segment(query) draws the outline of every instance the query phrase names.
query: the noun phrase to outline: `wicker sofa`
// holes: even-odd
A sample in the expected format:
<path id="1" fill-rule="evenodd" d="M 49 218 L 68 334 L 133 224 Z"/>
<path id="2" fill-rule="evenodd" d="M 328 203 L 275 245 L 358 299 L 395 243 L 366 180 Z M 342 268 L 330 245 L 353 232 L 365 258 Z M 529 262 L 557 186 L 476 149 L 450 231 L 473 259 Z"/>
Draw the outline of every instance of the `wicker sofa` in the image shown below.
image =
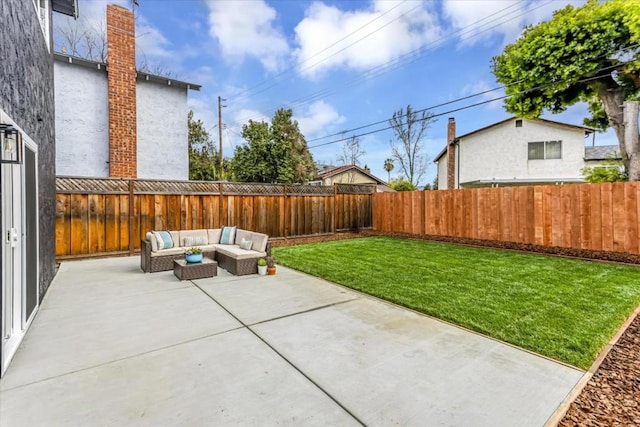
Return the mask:
<path id="1" fill-rule="evenodd" d="M 216 260 L 219 267 L 224 269 L 235 275 L 244 275 L 257 273 L 257 263 L 259 259 L 270 254 L 270 245 L 267 235 L 240 229 L 236 229 L 234 244 L 220 244 L 222 229 L 201 229 L 196 230 L 168 231 L 175 246 L 167 249 L 158 249 L 158 244 L 152 232 L 147 233 L 146 238 L 141 241 L 141 250 L 140 267 L 145 273 L 173 270 L 173 260 L 182 259 L 187 248 L 193 246 L 201 247 L 204 256 Z M 252 241 L 251 249 L 242 249 L 239 245 L 243 239 Z"/>

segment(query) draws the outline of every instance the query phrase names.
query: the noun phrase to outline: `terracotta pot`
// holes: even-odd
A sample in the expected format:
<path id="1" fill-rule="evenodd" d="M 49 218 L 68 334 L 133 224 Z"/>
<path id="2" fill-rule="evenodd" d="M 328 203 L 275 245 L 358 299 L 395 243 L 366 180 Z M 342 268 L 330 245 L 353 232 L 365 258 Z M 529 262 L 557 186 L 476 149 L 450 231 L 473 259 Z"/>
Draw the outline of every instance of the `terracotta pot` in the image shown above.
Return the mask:
<path id="1" fill-rule="evenodd" d="M 276 268 L 275 266 L 273 267 L 267 267 L 267 274 L 270 275 L 275 275 L 276 273 Z"/>

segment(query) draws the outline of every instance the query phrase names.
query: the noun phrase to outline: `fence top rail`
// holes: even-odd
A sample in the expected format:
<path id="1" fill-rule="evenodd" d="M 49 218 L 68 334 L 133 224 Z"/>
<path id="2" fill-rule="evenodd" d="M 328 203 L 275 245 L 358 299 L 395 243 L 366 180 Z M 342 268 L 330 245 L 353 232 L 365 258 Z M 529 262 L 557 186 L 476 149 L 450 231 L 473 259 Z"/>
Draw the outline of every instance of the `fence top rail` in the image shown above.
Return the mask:
<path id="1" fill-rule="evenodd" d="M 129 194 L 131 190 L 136 194 L 153 194 L 176 195 L 196 194 L 207 195 L 251 195 L 280 196 L 284 195 L 301 196 L 330 196 L 334 194 L 374 194 L 377 186 L 368 184 L 335 184 L 331 186 L 324 186 L 297 184 L 280 184 L 256 183 L 196 181 L 108 178 L 98 178 L 59 176 L 56 179 L 56 192 L 72 194 Z"/>

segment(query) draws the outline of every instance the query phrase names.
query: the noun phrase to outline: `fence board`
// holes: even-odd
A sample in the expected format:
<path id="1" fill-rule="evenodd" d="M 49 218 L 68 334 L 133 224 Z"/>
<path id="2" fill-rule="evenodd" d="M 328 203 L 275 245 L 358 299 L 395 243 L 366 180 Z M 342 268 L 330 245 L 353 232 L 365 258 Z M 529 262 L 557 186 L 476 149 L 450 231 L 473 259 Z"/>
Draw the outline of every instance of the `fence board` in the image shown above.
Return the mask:
<path id="1" fill-rule="evenodd" d="M 61 257 L 93 255 L 140 249 L 140 242 L 149 230 L 170 230 L 204 228 L 218 228 L 224 225 L 232 225 L 265 233 L 272 237 L 293 236 L 332 233 L 335 229 L 369 228 L 373 225 L 372 207 L 373 187 L 358 185 L 326 187 L 294 186 L 235 183 L 215 183 L 106 179 L 87 179 L 62 177 L 57 179 L 56 220 L 56 255 Z"/>
<path id="2" fill-rule="evenodd" d="M 373 215 L 372 222 L 374 229 L 380 231 L 468 238 L 580 249 L 612 251 L 634 254 L 640 253 L 640 182 L 608 184 L 587 184 L 556 186 L 485 188 L 404 193 L 376 193 L 373 198 Z"/>

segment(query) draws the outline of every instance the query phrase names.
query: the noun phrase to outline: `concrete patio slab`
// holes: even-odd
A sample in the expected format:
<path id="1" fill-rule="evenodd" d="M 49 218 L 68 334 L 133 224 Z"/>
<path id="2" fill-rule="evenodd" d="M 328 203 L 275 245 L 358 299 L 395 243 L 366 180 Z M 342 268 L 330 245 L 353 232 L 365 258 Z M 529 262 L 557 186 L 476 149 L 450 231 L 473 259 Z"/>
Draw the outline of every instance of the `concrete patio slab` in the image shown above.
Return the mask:
<path id="1" fill-rule="evenodd" d="M 367 425 L 393 425 L 541 426 L 582 375 L 580 371 L 430 318 L 368 298 L 358 300 L 258 325 L 251 328 L 290 361 Z"/>
<path id="2" fill-rule="evenodd" d="M 57 425 L 349 425 L 355 423 L 371 425 L 441 425 L 542 426 L 581 377 L 583 372 L 487 338 L 280 266 L 275 277 L 259 277 L 255 275 L 235 277 L 220 269 L 218 277 L 193 281 L 179 281 L 171 271 L 146 275 L 139 270 L 137 257 L 63 263 L 32 325 L 0 385 L 0 420 L 10 426 Z"/>
<path id="3" fill-rule="evenodd" d="M 242 325 L 219 306 L 211 303 L 210 299 L 189 282 L 180 282 L 172 274 L 144 275 L 140 271 L 133 273 L 137 279 L 117 280 L 120 270 L 107 263 L 107 270 L 101 269 L 100 285 L 88 280 L 83 271 L 84 261 L 63 265 L 18 352 L 7 375 L 0 381 L 0 390 L 37 381 L 173 345 L 237 328 Z M 104 278 L 112 274 L 117 278 L 111 281 Z M 74 269 L 76 265 L 82 267 L 78 275 Z M 125 264 L 129 259 L 120 259 L 120 264 Z"/>
<path id="4" fill-rule="evenodd" d="M 294 314 L 316 309 L 330 305 L 359 298 L 357 294 L 323 280 L 299 273 L 291 269 L 279 266 L 277 275 L 271 276 L 261 276 L 253 275 L 247 276 L 241 281 L 228 281 L 221 283 L 216 278 L 196 280 L 194 283 L 232 313 L 245 324 L 249 325 Z"/>
<path id="5" fill-rule="evenodd" d="M 2 393 L 2 424 L 8 426 L 92 426 L 103 425 L 126 426 L 164 426 L 173 425 L 192 426 L 225 425 L 359 425 L 356 421 L 246 329 L 242 329 L 201 339 L 39 382 L 30 386 L 12 389 Z M 56 398 L 60 392 L 65 394 L 63 399 Z M 45 397 L 34 402 L 33 396 Z"/>

